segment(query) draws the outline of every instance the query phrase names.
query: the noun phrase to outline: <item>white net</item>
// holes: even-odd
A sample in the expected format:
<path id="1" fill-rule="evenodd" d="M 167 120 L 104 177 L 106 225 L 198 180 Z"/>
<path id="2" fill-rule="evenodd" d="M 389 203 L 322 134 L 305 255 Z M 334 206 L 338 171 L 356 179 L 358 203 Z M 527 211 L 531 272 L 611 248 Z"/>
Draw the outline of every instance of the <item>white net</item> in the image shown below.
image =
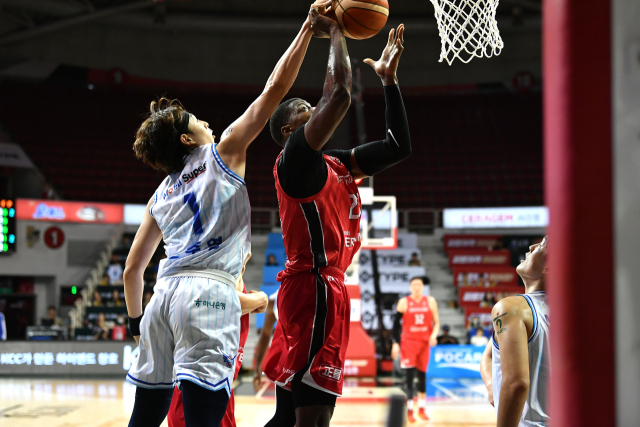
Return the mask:
<path id="1" fill-rule="evenodd" d="M 441 42 L 441 53 L 439 62 L 446 60 L 450 66 L 456 58 L 467 64 L 473 57 L 490 57 L 499 55 L 503 47 L 503 42 L 501 38 L 495 17 L 498 4 L 498 0 L 430 0 L 434 6 Z"/>

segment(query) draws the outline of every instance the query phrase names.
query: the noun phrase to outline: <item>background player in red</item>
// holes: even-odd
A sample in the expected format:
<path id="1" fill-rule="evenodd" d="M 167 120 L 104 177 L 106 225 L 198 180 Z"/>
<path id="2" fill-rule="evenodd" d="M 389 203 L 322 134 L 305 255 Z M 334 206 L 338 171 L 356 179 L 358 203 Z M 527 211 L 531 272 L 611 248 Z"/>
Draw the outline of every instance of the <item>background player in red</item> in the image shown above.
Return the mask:
<path id="1" fill-rule="evenodd" d="M 429 419 L 425 412 L 426 400 L 426 374 L 430 356 L 430 347 L 437 345 L 437 338 L 440 326 L 437 303 L 434 297 L 423 295 L 424 285 L 424 279 L 417 277 L 411 280 L 410 285 L 411 295 L 400 299 L 397 304 L 397 312 L 394 324 L 393 333 L 394 343 L 392 349 L 392 359 L 397 359 L 399 352 L 401 356 L 401 366 L 405 373 L 408 415 L 409 422 L 415 422 L 416 420 L 413 414 L 414 382 L 416 376 L 418 381 L 418 396 L 419 417 L 425 420 Z M 402 326 L 399 324 L 402 319 Z"/>
<path id="2" fill-rule="evenodd" d="M 344 360 L 349 338 L 350 301 L 344 282 L 345 272 L 360 245 L 361 201 L 354 179 L 373 175 L 400 162 L 411 154 L 411 140 L 404 106 L 397 82 L 396 72 L 402 49 L 404 25 L 390 31 L 387 44 L 378 62 L 367 58 L 364 62 L 372 66 L 383 82 L 385 96 L 387 129 L 384 140 L 367 143 L 350 150 L 320 151 L 331 136 L 349 108 L 352 77 L 346 42 L 336 22 L 321 16 L 312 27 L 315 36 L 330 37 L 330 50 L 323 95 L 316 108 L 302 99 L 291 99 L 281 104 L 270 118 L 271 137 L 284 148 L 273 167 L 284 239 L 288 261 L 277 279 L 282 283 L 278 293 L 279 322 L 265 363 L 265 375 L 276 384 L 277 405 L 275 414 L 267 427 L 314 426 L 328 426 L 335 406 L 336 398 L 342 391 Z"/>

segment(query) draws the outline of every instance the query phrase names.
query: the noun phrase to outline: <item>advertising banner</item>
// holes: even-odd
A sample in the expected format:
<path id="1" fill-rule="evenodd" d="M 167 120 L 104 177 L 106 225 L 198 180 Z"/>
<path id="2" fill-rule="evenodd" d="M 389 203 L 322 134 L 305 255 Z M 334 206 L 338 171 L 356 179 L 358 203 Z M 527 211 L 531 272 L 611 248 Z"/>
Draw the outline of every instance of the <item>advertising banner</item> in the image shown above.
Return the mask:
<path id="1" fill-rule="evenodd" d="M 398 234 L 398 248 L 403 249 L 417 249 L 417 234 L 413 233 L 409 233 L 407 234 Z"/>
<path id="2" fill-rule="evenodd" d="M 512 286 L 508 287 L 494 287 L 490 288 L 468 287 L 458 287 L 459 303 L 461 307 L 476 307 L 480 306 L 483 299 L 487 293 L 491 294 L 495 302 L 496 302 L 506 297 L 524 293 L 524 287 Z M 495 304 L 490 304 L 491 308 Z"/>
<path id="3" fill-rule="evenodd" d="M 480 248 L 494 248 L 502 245 L 502 236 L 498 235 L 456 235 L 448 234 L 444 236 L 444 248 L 446 253 L 450 249 L 473 248 L 471 249 Z"/>
<path id="4" fill-rule="evenodd" d="M 469 286 L 485 287 L 504 286 L 516 286 L 518 282 L 515 268 L 509 267 L 499 267 L 497 268 L 473 266 L 457 267 L 453 269 L 454 284 L 456 287 Z"/>
<path id="5" fill-rule="evenodd" d="M 470 208 L 444 209 L 443 214 L 443 220 L 444 228 L 464 229 L 475 228 L 486 228 L 490 229 L 501 228 L 540 228 L 548 226 L 549 218 L 548 208 L 543 207 L 517 207 L 495 208 Z"/>
<path id="6" fill-rule="evenodd" d="M 511 253 L 507 250 L 488 251 L 480 249 L 449 249 L 449 263 L 451 268 L 453 269 L 458 266 L 470 265 L 495 266 L 511 266 Z"/>
<path id="7" fill-rule="evenodd" d="M 403 267 L 389 266 L 379 266 L 380 285 L 382 292 L 409 292 L 409 286 L 410 280 L 414 277 L 421 277 L 426 275 L 424 267 L 405 266 Z M 373 272 L 370 265 L 368 266 L 361 266 L 359 269 L 359 278 L 361 287 L 373 286 Z"/>
<path id="8" fill-rule="evenodd" d="M 123 204 L 84 202 L 73 202 L 52 200 L 16 199 L 16 217 L 20 220 L 30 220 L 54 222 L 88 223 L 119 224 L 123 222 Z"/>
<path id="9" fill-rule="evenodd" d="M 379 267 L 394 266 L 402 267 L 403 266 L 408 266 L 413 254 L 417 254 L 417 259 L 421 260 L 421 251 L 418 249 L 396 249 L 392 250 L 376 250 L 378 265 Z M 371 268 L 372 262 L 372 258 L 371 251 L 367 249 L 361 249 L 359 256 L 359 263 L 360 267 L 366 266 Z"/>
<path id="10" fill-rule="evenodd" d="M 117 375 L 124 378 L 131 366 L 138 356 L 139 349 L 133 341 L 125 342 L 83 341 L 49 342 L 27 341 L 0 342 L 0 376 L 33 375 L 63 375 L 76 376 L 99 375 Z"/>
<path id="11" fill-rule="evenodd" d="M 428 374 L 430 378 L 481 378 L 480 373 L 480 364 L 485 347 L 483 346 L 461 345 L 439 345 L 431 349 L 430 361 L 428 367 Z"/>

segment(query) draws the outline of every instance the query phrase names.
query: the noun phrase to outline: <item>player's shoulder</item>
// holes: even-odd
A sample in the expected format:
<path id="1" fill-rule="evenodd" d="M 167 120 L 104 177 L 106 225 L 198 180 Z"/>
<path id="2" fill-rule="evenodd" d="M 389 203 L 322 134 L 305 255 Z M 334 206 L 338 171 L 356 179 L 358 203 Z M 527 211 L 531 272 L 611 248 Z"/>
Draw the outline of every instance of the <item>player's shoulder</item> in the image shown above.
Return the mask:
<path id="1" fill-rule="evenodd" d="M 524 318 L 527 311 L 531 311 L 529 306 L 525 299 L 521 296 L 510 296 L 502 299 L 495 304 L 492 310 L 492 317 L 495 317 L 501 314 L 506 313 L 510 313 L 518 317 Z"/>
<path id="2" fill-rule="evenodd" d="M 403 297 L 399 299 L 397 305 L 397 310 L 401 312 L 406 311 L 406 309 L 408 305 L 408 299 L 407 297 Z"/>
<path id="3" fill-rule="evenodd" d="M 427 295 L 427 300 L 429 304 L 432 304 L 437 305 L 437 299 L 436 301 L 435 297 L 429 295 L 428 297 Z"/>

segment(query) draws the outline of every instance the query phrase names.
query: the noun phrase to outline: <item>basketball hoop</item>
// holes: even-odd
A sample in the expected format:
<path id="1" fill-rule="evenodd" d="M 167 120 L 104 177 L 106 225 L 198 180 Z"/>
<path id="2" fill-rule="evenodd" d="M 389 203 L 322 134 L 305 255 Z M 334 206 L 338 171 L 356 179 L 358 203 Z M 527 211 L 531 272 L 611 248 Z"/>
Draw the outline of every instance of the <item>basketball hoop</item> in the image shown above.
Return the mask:
<path id="1" fill-rule="evenodd" d="M 504 45 L 500 35 L 495 16 L 499 0 L 430 0 L 434 6 L 441 42 L 441 53 L 439 62 L 446 60 L 450 66 L 456 57 L 464 63 L 468 63 L 474 56 L 479 58 L 499 55 Z"/>

